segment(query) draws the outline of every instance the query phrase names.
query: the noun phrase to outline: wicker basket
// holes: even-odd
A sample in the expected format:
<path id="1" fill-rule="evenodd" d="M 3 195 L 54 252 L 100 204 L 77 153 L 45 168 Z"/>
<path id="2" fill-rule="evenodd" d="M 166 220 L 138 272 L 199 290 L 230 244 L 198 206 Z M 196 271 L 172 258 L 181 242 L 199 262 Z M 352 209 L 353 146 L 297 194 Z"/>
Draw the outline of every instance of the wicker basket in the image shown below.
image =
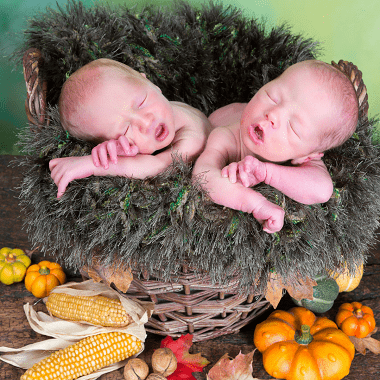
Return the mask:
<path id="1" fill-rule="evenodd" d="M 257 316 L 267 310 L 270 305 L 262 296 L 253 294 L 245 295 L 240 295 L 236 286 L 237 282 L 231 281 L 228 285 L 222 286 L 213 285 L 207 275 L 203 276 L 196 275 L 192 272 L 182 272 L 176 275 L 172 282 L 164 282 L 157 279 L 151 279 L 143 280 L 134 278 L 127 293 L 128 297 L 154 302 L 154 312 L 146 326 L 146 331 L 161 335 L 169 335 L 173 337 L 178 337 L 182 334 L 193 333 L 193 341 L 201 341 L 217 337 L 221 335 L 235 333 Z"/>

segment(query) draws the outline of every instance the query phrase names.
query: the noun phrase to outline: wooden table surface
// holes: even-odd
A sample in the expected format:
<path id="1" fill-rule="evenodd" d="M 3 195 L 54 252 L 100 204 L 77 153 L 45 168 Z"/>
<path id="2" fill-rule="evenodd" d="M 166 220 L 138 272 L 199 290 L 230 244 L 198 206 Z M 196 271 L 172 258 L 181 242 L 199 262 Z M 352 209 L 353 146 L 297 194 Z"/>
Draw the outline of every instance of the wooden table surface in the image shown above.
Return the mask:
<path id="1" fill-rule="evenodd" d="M 0 248 L 5 246 L 15 248 L 30 249 L 31 245 L 26 232 L 23 228 L 23 213 L 18 204 L 18 188 L 21 178 L 21 174 L 17 167 L 9 167 L 10 161 L 19 160 L 18 156 L 0 155 Z M 23 305 L 28 302 L 33 304 L 37 299 L 26 290 L 23 282 L 9 286 L 0 284 L 1 299 L 0 316 L 0 346 L 17 348 L 49 338 L 32 331 L 23 312 Z M 235 357 L 241 351 L 244 355 L 254 350 L 253 339 L 253 334 L 256 324 L 268 316 L 272 309 L 246 326 L 237 334 L 228 335 L 204 342 L 194 343 L 192 347 L 192 353 L 199 352 L 212 363 L 206 367 L 203 373 L 193 373 L 197 380 L 206 379 L 205 373 L 227 352 L 231 357 Z M 364 276 L 358 288 L 349 293 L 341 293 L 337 299 L 332 309 L 324 314 L 333 320 L 340 304 L 344 302 L 361 301 L 374 310 L 376 322 L 380 325 L 380 243 L 371 250 L 371 255 L 366 265 Z M 356 380 L 363 377 L 367 380 L 380 380 L 380 357 L 367 351 L 367 355 L 356 354 L 351 366 L 350 373 L 345 379 L 350 380 Z M 153 351 L 158 348 L 163 337 L 152 334 L 148 334 L 145 351 L 139 356 L 149 363 Z M 0 361 L 0 379 L 14 380 L 19 378 L 25 371 Z M 256 351 L 253 358 L 253 377 L 260 379 L 272 379 L 263 368 L 261 354 Z M 100 380 L 123 380 L 122 369 L 101 376 Z M 278 308 L 285 311 L 294 306 L 287 296 L 284 296 Z M 37 262 L 42 259 L 43 255 L 38 253 L 33 258 L 33 262 Z M 38 310 L 46 310 L 44 304 L 38 303 Z M 380 332 L 377 332 L 373 337 L 380 340 Z M 76 277 L 76 273 L 71 273 L 72 278 Z"/>

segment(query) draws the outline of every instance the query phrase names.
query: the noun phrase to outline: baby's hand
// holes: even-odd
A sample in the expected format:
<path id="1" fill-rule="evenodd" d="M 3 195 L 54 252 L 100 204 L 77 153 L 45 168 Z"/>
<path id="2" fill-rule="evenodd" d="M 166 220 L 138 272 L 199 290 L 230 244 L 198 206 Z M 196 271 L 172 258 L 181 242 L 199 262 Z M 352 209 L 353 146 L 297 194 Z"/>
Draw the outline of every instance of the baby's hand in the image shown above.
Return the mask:
<path id="1" fill-rule="evenodd" d="M 266 177 L 266 164 L 255 158 L 251 156 L 246 156 L 244 159 L 238 162 L 234 162 L 223 168 L 221 173 L 223 178 L 229 178 L 231 183 L 235 183 L 239 181 L 246 187 L 251 187 L 256 185 L 264 181 Z"/>
<path id="2" fill-rule="evenodd" d="M 80 157 L 72 157 L 58 158 L 54 159 L 49 162 L 49 167 L 51 172 L 51 176 L 58 188 L 57 198 L 60 198 L 66 190 L 68 184 L 72 181 L 76 179 L 85 178 L 90 176 L 94 174 L 94 167 L 90 156 L 84 156 Z"/>
<path id="3" fill-rule="evenodd" d="M 117 156 L 136 156 L 139 151 L 137 146 L 129 142 L 129 140 L 123 135 L 116 140 L 112 139 L 104 142 L 100 144 L 93 148 L 91 154 L 93 162 L 96 167 L 103 166 L 105 170 L 109 168 L 108 157 L 114 165 L 117 163 Z"/>
<path id="4" fill-rule="evenodd" d="M 279 206 L 272 203 L 265 199 L 263 202 L 258 205 L 252 213 L 255 218 L 263 225 L 263 230 L 268 233 L 272 233 L 277 232 L 281 230 L 283 226 L 285 213 L 283 209 Z"/>

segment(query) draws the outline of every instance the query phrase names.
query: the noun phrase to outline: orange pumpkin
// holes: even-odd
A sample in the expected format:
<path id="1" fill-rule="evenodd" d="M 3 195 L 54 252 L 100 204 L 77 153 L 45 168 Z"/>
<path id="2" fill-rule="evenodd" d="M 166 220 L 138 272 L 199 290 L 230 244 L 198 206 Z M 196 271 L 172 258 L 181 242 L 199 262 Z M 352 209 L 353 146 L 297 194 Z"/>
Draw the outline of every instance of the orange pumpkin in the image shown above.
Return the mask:
<path id="1" fill-rule="evenodd" d="M 338 329 L 334 322 L 325 317 L 317 317 L 310 311 L 302 307 L 296 307 L 286 311 L 275 310 L 264 322 L 257 325 L 254 334 L 254 344 L 263 355 L 263 362 L 265 370 L 273 377 L 290 380 L 307 380 L 311 379 L 320 380 L 332 379 L 336 380 L 341 379 L 348 374 L 355 353 L 355 349 L 348 336 Z"/>
<path id="2" fill-rule="evenodd" d="M 354 336 L 358 338 L 364 338 L 375 329 L 376 323 L 374 317 L 373 310 L 369 307 L 365 306 L 358 302 L 353 302 L 351 303 L 345 303 L 340 306 L 338 312 L 336 316 L 336 322 L 339 328 L 345 333 L 349 336 Z"/>
<path id="3" fill-rule="evenodd" d="M 66 276 L 62 268 L 59 264 L 53 262 L 47 261 L 41 261 L 40 263 L 31 265 L 27 270 L 25 278 L 25 283 L 26 289 L 32 293 L 35 297 L 42 298 L 48 296 L 51 290 L 55 287 L 62 284 L 66 282 Z"/>

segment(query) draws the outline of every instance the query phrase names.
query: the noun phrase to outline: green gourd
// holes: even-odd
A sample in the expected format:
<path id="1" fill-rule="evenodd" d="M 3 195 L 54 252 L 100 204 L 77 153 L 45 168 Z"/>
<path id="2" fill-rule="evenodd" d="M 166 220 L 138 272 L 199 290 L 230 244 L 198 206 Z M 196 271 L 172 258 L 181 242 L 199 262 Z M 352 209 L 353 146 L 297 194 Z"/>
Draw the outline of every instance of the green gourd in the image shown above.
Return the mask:
<path id="1" fill-rule="evenodd" d="M 328 275 L 324 273 L 319 275 L 314 279 L 317 283 L 317 285 L 313 287 L 313 299 L 311 300 L 307 299 L 297 300 L 293 298 L 292 299 L 295 304 L 299 306 L 302 306 L 314 312 L 319 313 L 323 313 L 329 310 L 333 306 L 334 302 L 337 297 L 339 293 L 339 287 L 336 281 L 328 276 Z"/>

